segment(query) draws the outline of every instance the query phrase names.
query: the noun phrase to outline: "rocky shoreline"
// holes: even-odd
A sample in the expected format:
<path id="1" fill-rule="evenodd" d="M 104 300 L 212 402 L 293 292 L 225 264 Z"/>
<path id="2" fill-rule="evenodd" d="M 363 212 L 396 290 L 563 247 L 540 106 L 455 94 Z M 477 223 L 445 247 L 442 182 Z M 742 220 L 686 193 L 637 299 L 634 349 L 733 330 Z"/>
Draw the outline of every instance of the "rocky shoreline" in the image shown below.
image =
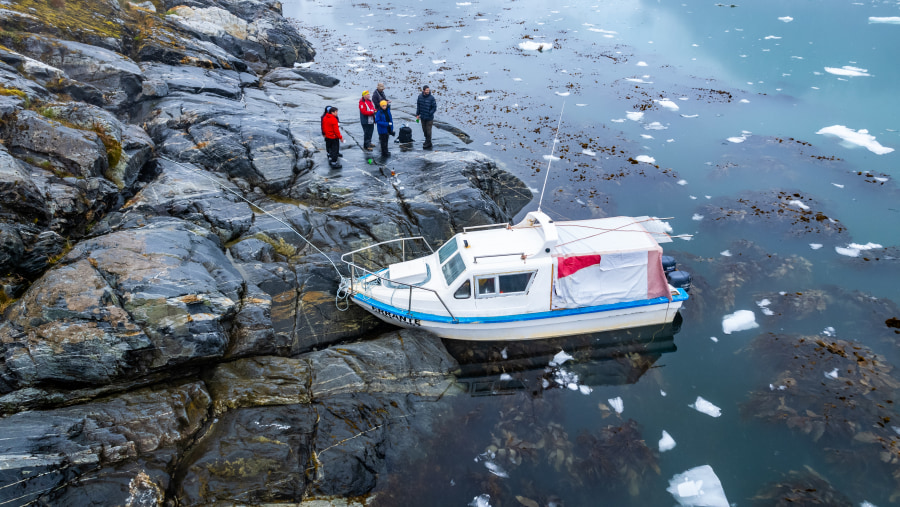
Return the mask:
<path id="1" fill-rule="evenodd" d="M 354 306 L 342 313 L 334 304 L 339 275 L 332 266 L 343 252 L 403 235 L 420 235 L 436 246 L 463 226 L 510 220 L 533 196 L 523 183 L 484 155 L 465 148 L 465 134 L 449 125 L 435 134 L 436 151 L 396 150 L 389 163 L 368 164 L 355 118 L 356 92 L 340 89 L 338 79 L 293 66 L 313 59 L 315 52 L 273 0 L 213 0 L 122 2 L 115 0 L 30 0 L 0 3 L 0 425 L 0 501 L 16 504 L 124 504 L 133 505 L 288 502 L 348 504 L 370 494 L 391 461 L 412 459 L 441 407 L 433 401 L 453 391 L 456 362 L 435 336 L 390 329 Z M 317 122 L 325 104 L 344 110 L 343 170 L 329 168 Z M 411 106 L 394 101 L 395 122 L 412 121 Z M 316 253 L 295 230 L 326 254 Z"/>

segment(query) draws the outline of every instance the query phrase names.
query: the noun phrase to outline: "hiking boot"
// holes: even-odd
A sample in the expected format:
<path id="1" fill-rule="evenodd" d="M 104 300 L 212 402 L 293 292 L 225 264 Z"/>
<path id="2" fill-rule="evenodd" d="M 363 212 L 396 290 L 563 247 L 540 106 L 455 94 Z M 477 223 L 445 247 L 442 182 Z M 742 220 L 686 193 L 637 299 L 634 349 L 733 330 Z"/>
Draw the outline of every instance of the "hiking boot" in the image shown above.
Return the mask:
<path id="1" fill-rule="evenodd" d="M 381 156 L 386 158 L 391 156 L 391 153 L 389 152 L 383 152 Z"/>
<path id="2" fill-rule="evenodd" d="M 423 149 L 432 149 L 432 143 L 428 142 L 427 142 L 423 144 Z"/>

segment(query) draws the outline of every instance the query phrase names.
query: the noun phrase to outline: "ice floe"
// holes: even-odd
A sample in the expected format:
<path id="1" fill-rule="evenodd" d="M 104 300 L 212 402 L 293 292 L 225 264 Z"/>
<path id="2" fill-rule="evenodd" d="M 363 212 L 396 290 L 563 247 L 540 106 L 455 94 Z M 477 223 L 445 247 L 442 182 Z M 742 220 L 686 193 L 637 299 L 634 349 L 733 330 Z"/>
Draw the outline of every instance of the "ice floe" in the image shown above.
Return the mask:
<path id="1" fill-rule="evenodd" d="M 478 39 L 484 41 L 488 41 L 492 39 L 488 36 L 479 36 Z"/>
<path id="2" fill-rule="evenodd" d="M 881 155 L 893 152 L 893 148 L 883 146 L 877 142 L 875 137 L 869 134 L 867 129 L 854 130 L 842 125 L 835 125 L 823 128 L 816 132 L 816 134 L 828 135 L 837 137 L 841 139 L 844 146 L 849 147 L 861 146 L 876 154 Z"/>
<path id="3" fill-rule="evenodd" d="M 639 162 L 643 162 L 645 163 L 652 164 L 656 163 L 654 158 L 647 155 L 640 155 L 636 157 L 635 156 L 635 160 Z"/>
<path id="4" fill-rule="evenodd" d="M 730 334 L 734 332 L 752 329 L 759 327 L 755 320 L 755 315 L 753 311 L 747 310 L 739 310 L 731 314 L 725 315 L 722 322 L 722 326 L 724 334 Z"/>
<path id="5" fill-rule="evenodd" d="M 700 412 L 710 416 L 716 418 L 721 416 L 721 409 L 717 406 L 705 399 L 698 395 L 697 398 L 693 404 L 688 406 Z"/>
<path id="6" fill-rule="evenodd" d="M 900 17 L 869 17 L 867 21 L 871 24 L 877 23 L 886 24 L 900 24 Z"/>
<path id="7" fill-rule="evenodd" d="M 622 413 L 624 409 L 624 403 L 621 397 L 614 398 L 608 399 L 608 401 L 613 410 L 618 414 Z"/>
<path id="8" fill-rule="evenodd" d="M 779 20 L 786 23 L 792 22 L 794 18 L 790 16 L 782 16 L 784 17 L 779 17 L 778 20 Z"/>
<path id="9" fill-rule="evenodd" d="M 656 101 L 659 105 L 663 107 L 672 111 L 676 111 L 679 110 L 679 106 L 673 101 L 669 99 L 661 99 Z"/>
<path id="10" fill-rule="evenodd" d="M 581 385 L 579 386 L 578 386 L 581 393 L 585 395 L 591 394 L 592 390 L 593 389 L 589 386 L 585 385 Z"/>
<path id="11" fill-rule="evenodd" d="M 832 183 L 832 185 L 838 188 L 844 188 L 845 185 L 836 183 Z"/>
<path id="12" fill-rule="evenodd" d="M 769 35 L 764 38 L 766 40 L 777 40 L 782 38 L 783 37 L 773 35 Z"/>
<path id="13" fill-rule="evenodd" d="M 749 136 L 750 132 L 746 131 L 742 131 L 742 133 L 740 137 L 734 136 L 736 137 L 731 137 L 727 138 L 727 141 L 734 143 L 741 143 L 745 141 Z"/>
<path id="14" fill-rule="evenodd" d="M 656 121 L 655 121 L 648 124 L 644 125 L 644 129 L 647 130 L 665 130 L 669 128 Z"/>
<path id="15" fill-rule="evenodd" d="M 869 242 L 870 243 L 864 244 L 851 243 L 845 247 L 835 247 L 835 250 L 838 254 L 850 257 L 858 257 L 861 251 L 882 248 L 884 247 L 882 245 Z"/>
<path id="16" fill-rule="evenodd" d="M 765 298 L 760 301 L 756 302 L 757 306 L 761 308 L 762 313 L 765 315 L 770 316 L 774 315 L 774 312 L 767 307 L 772 303 L 769 299 Z"/>
<path id="17" fill-rule="evenodd" d="M 560 158 L 555 156 L 549 155 L 543 155 L 542 159 L 543 158 L 545 160 L 552 161 L 556 161 L 560 160 Z"/>
<path id="18" fill-rule="evenodd" d="M 724 251 L 720 252 L 720 255 L 727 257 L 731 257 L 732 255 L 732 254 L 729 249 Z"/>
<path id="19" fill-rule="evenodd" d="M 568 361 L 573 359 L 574 357 L 562 350 L 557 353 L 549 363 L 550 366 L 558 366 L 563 364 Z"/>
<path id="20" fill-rule="evenodd" d="M 507 373 L 502 373 L 500 376 L 500 380 L 503 381 L 509 381 L 513 380 L 513 377 Z"/>
<path id="21" fill-rule="evenodd" d="M 709 338 L 711 339 L 710 340 L 714 342 L 714 343 L 718 343 L 718 341 L 719 341 L 717 337 L 713 336 Z"/>
<path id="22" fill-rule="evenodd" d="M 810 243 L 809 245 L 812 250 L 817 250 L 822 248 L 823 246 L 823 244 L 815 243 Z"/>
<path id="23" fill-rule="evenodd" d="M 840 68 L 828 67 L 824 67 L 825 71 L 831 74 L 843 76 L 858 77 L 871 76 L 866 69 L 850 66 L 844 66 Z"/>
<path id="24" fill-rule="evenodd" d="M 552 49 L 552 44 L 544 42 L 524 41 L 518 44 L 519 48 L 526 51 L 547 51 Z"/>
<path id="25" fill-rule="evenodd" d="M 677 184 L 681 186 L 684 186 L 688 184 L 687 180 L 682 179 L 678 181 Z"/>
<path id="26" fill-rule="evenodd" d="M 473 500 L 467 505 L 470 507 L 491 507 L 490 500 L 490 494 L 482 494 L 473 498 Z"/>
<path id="27" fill-rule="evenodd" d="M 667 431 L 663 430 L 661 439 L 660 439 L 658 444 L 659 452 L 665 452 L 672 449 L 676 446 L 676 442 Z"/>
<path id="28" fill-rule="evenodd" d="M 808 210 L 811 208 L 800 200 L 790 200 L 788 204 L 792 205 L 804 210 Z"/>
<path id="29" fill-rule="evenodd" d="M 692 220 L 696 221 L 700 221 L 703 220 L 704 216 L 696 213 L 692 215 Z M 695 197 L 694 199 L 696 199 Z"/>
<path id="30" fill-rule="evenodd" d="M 644 115 L 644 112 L 631 111 L 630 112 L 626 112 L 626 118 L 633 121 L 638 121 L 642 119 Z"/>
<path id="31" fill-rule="evenodd" d="M 831 337 L 835 336 L 836 332 L 835 328 L 831 326 L 827 326 L 822 332 L 823 335 Z"/>
<path id="32" fill-rule="evenodd" d="M 838 372 L 838 368 L 834 368 L 834 369 L 828 372 L 825 372 L 824 374 L 826 378 L 837 379 L 839 376 Z"/>
<path id="33" fill-rule="evenodd" d="M 713 470 L 709 465 L 702 465 L 673 476 L 670 480 L 667 490 L 682 507 L 726 507 L 730 506 L 720 481 Z"/>
<path id="34" fill-rule="evenodd" d="M 432 63 L 435 64 L 439 64 L 446 63 L 446 60 L 432 60 Z"/>
<path id="35" fill-rule="evenodd" d="M 565 97 L 570 95 L 570 92 L 560 92 L 556 91 L 555 94 L 562 97 Z"/>
<path id="36" fill-rule="evenodd" d="M 593 151 L 588 149 L 583 149 L 582 153 L 589 156 L 596 156 L 596 152 Z"/>
<path id="37" fill-rule="evenodd" d="M 649 65 L 647 63 L 643 61 L 638 61 L 636 65 L 638 66 L 645 67 Z"/>
<path id="38" fill-rule="evenodd" d="M 473 4 L 470 2 L 457 2 L 456 5 L 459 6 L 469 6 Z"/>

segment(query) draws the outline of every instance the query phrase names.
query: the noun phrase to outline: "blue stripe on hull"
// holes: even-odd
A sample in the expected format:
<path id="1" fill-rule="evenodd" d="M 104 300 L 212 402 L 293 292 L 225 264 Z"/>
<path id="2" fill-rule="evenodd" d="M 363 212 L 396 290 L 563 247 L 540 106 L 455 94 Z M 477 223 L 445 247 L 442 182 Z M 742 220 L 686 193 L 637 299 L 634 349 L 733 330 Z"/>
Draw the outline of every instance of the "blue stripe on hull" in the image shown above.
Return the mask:
<path id="1" fill-rule="evenodd" d="M 353 296 L 354 300 L 359 301 L 382 311 L 406 318 L 424 321 L 447 323 L 474 324 L 497 323 L 517 322 L 603 312 L 624 309 L 665 304 L 670 302 L 664 297 L 579 308 L 565 309 L 541 312 L 491 317 L 462 317 L 454 321 L 451 317 L 419 312 L 408 312 L 403 309 L 389 305 L 355 292 Z M 682 289 L 677 289 L 678 294 L 672 298 L 671 302 L 680 302 L 688 299 L 688 294 Z"/>

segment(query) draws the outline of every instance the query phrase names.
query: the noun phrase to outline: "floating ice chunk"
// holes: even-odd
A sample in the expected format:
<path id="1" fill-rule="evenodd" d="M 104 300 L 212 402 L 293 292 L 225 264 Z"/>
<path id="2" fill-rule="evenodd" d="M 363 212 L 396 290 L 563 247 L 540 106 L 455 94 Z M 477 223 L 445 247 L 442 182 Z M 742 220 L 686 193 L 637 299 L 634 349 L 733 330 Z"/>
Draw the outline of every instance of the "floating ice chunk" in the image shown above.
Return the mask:
<path id="1" fill-rule="evenodd" d="M 783 38 L 779 36 L 770 35 L 763 38 L 766 40 L 777 40 Z"/>
<path id="2" fill-rule="evenodd" d="M 507 373 L 503 373 L 502 375 L 501 373 L 500 380 L 503 381 L 509 381 L 513 380 L 513 377 Z"/>
<path id="3" fill-rule="evenodd" d="M 832 370 L 824 373 L 825 377 L 828 378 L 837 379 L 839 376 L 837 367 Z"/>
<path id="4" fill-rule="evenodd" d="M 811 208 L 810 207 L 799 200 L 790 200 L 788 204 L 795 206 L 804 210 L 808 210 Z"/>
<path id="5" fill-rule="evenodd" d="M 703 220 L 704 216 L 696 213 L 692 215 L 692 220 L 696 221 L 700 221 Z M 696 199 L 696 197 L 693 198 Z"/>
<path id="6" fill-rule="evenodd" d="M 792 22 L 794 18 L 790 16 L 782 16 L 784 17 L 779 17 L 778 20 L 779 20 L 786 23 Z"/>
<path id="7" fill-rule="evenodd" d="M 489 98 L 491 96 L 477 96 L 477 99 L 480 100 L 485 100 Z"/>
<path id="8" fill-rule="evenodd" d="M 489 36 L 479 36 L 478 39 L 484 41 L 486 41 L 491 40 Z"/>
<path id="9" fill-rule="evenodd" d="M 473 498 L 473 500 L 467 505 L 470 507 L 491 507 L 490 502 L 490 494 L 482 494 Z"/>
<path id="10" fill-rule="evenodd" d="M 877 244 L 869 242 L 869 243 L 863 245 L 854 243 L 849 244 L 847 248 L 851 248 L 859 250 L 866 250 L 883 248 L 882 244 Z"/>
<path id="11" fill-rule="evenodd" d="M 577 391 L 580 389 L 579 388 L 578 384 L 574 382 L 569 382 L 566 387 L 571 390 L 573 391 Z"/>
<path id="12" fill-rule="evenodd" d="M 666 397 L 667 395 L 666 391 L 660 390 L 660 394 L 661 396 Z"/>
<path id="13" fill-rule="evenodd" d="M 593 151 L 588 149 L 583 149 L 582 153 L 589 156 L 596 156 L 596 152 Z"/>
<path id="14" fill-rule="evenodd" d="M 900 17 L 869 17 L 867 21 L 871 24 L 875 23 L 890 24 L 900 24 Z"/>
<path id="15" fill-rule="evenodd" d="M 638 66 L 645 67 L 649 65 L 647 63 L 643 61 L 638 61 L 636 65 Z"/>
<path id="16" fill-rule="evenodd" d="M 609 121 L 616 123 L 623 123 L 627 120 L 623 119 L 612 119 Z"/>
<path id="17" fill-rule="evenodd" d="M 821 332 L 826 336 L 832 337 L 835 336 L 836 332 L 835 328 L 831 326 L 828 326 Z"/>
<path id="18" fill-rule="evenodd" d="M 667 490 L 682 507 L 730 507 L 719 479 L 709 465 L 702 465 L 673 476 L 670 480 Z"/>
<path id="19" fill-rule="evenodd" d="M 548 365 L 553 366 L 558 366 L 563 364 L 568 361 L 573 359 L 573 356 L 569 355 L 564 351 L 562 350 L 556 354 Z"/>
<path id="20" fill-rule="evenodd" d="M 845 187 L 846 186 L 842 184 L 832 183 L 832 185 L 838 188 L 842 188 L 841 189 Z"/>
<path id="21" fill-rule="evenodd" d="M 739 137 L 731 137 L 727 138 L 728 141 L 734 143 L 740 143 L 744 142 L 747 138 L 746 134 L 741 136 Z"/>
<path id="22" fill-rule="evenodd" d="M 654 137 L 652 135 L 646 134 L 641 134 L 641 137 L 645 139 L 653 139 Z"/>
<path id="23" fill-rule="evenodd" d="M 580 385 L 579 388 L 580 392 L 585 395 L 589 395 L 592 391 L 592 387 L 584 385 Z"/>
<path id="24" fill-rule="evenodd" d="M 888 181 L 888 178 L 880 177 L 874 177 L 875 180 L 883 183 Z"/>
<path id="25" fill-rule="evenodd" d="M 681 186 L 684 186 L 688 184 L 687 180 L 682 179 L 678 181 L 677 184 Z"/>
<path id="26" fill-rule="evenodd" d="M 435 64 L 439 64 L 446 63 L 446 60 L 432 60 L 432 63 Z"/>
<path id="27" fill-rule="evenodd" d="M 871 76 L 866 69 L 862 69 L 857 67 L 849 66 L 844 66 L 840 68 L 824 67 L 826 72 L 836 75 L 844 76 L 857 77 Z"/>
<path id="28" fill-rule="evenodd" d="M 810 243 L 809 245 L 811 249 L 816 250 L 821 249 L 823 246 L 823 244 L 815 243 Z"/>
<path id="29" fill-rule="evenodd" d="M 633 121 L 638 121 L 642 119 L 645 113 L 641 112 L 632 111 L 630 112 L 626 112 L 626 118 Z"/>
<path id="30" fill-rule="evenodd" d="M 727 257 L 733 256 L 729 249 L 724 251 L 720 252 L 720 255 Z"/>
<path id="31" fill-rule="evenodd" d="M 575 105 L 578 107 L 584 107 L 588 105 L 589 104 L 587 104 L 580 103 Z"/>
<path id="32" fill-rule="evenodd" d="M 697 410 L 697 411 L 716 418 L 721 416 L 721 409 L 715 405 L 710 402 L 699 396 L 698 396 L 694 403 L 688 406 Z"/>
<path id="33" fill-rule="evenodd" d="M 842 125 L 834 125 L 819 130 L 815 134 L 831 135 L 842 139 L 842 145 L 849 147 L 861 146 L 866 148 L 872 152 L 880 155 L 893 152 L 894 148 L 885 147 L 878 143 L 875 137 L 869 134 L 867 129 L 854 130 Z"/>
<path id="34" fill-rule="evenodd" d="M 716 343 L 718 342 L 718 338 L 714 336 L 710 337 L 710 338 L 712 342 Z"/>
<path id="35" fill-rule="evenodd" d="M 738 102 L 742 103 L 747 104 L 745 103 L 749 103 L 751 102 L 747 99 L 742 99 Z"/>
<path id="36" fill-rule="evenodd" d="M 724 334 L 730 334 L 733 332 L 747 330 L 759 327 L 755 320 L 755 314 L 749 310 L 739 310 L 723 317 L 722 325 Z"/>
<path id="37" fill-rule="evenodd" d="M 621 414 L 624 409 L 624 403 L 621 397 L 615 397 L 617 398 L 607 399 L 610 405 L 617 414 Z"/>
<path id="38" fill-rule="evenodd" d="M 635 82 L 635 83 L 652 84 L 652 82 L 645 81 L 644 79 L 640 78 L 626 78 L 626 81 Z"/>
<path id="39" fill-rule="evenodd" d="M 771 301 L 765 298 L 762 300 L 757 302 L 757 304 L 761 309 L 762 313 L 767 316 L 771 316 L 775 313 L 767 307 L 771 304 Z"/>
<path id="40" fill-rule="evenodd" d="M 545 160 L 551 161 L 556 161 L 560 160 L 560 158 L 555 156 L 549 155 L 543 155 L 542 159 L 543 158 Z"/>
<path id="41" fill-rule="evenodd" d="M 469 6 L 473 4 L 470 2 L 457 2 L 456 5 L 459 6 Z"/>
<path id="42" fill-rule="evenodd" d="M 314 62 L 302 62 L 304 63 L 295 62 L 294 65 L 295 68 L 308 68 L 313 65 Z"/>
<path id="43" fill-rule="evenodd" d="M 693 114 L 689 115 L 685 114 L 681 114 L 681 117 L 686 118 L 695 118 L 699 117 L 699 114 Z"/>
<path id="44" fill-rule="evenodd" d="M 644 126 L 644 129 L 649 130 L 665 130 L 668 128 L 657 121 L 648 124 Z"/>
<path id="45" fill-rule="evenodd" d="M 873 504 L 867 501 L 863 501 L 862 503 L 861 501 L 860 507 L 878 507 Z"/>
<path id="46" fill-rule="evenodd" d="M 560 92 L 556 91 L 555 94 L 562 97 L 565 97 L 570 95 L 570 92 Z"/>
<path id="47" fill-rule="evenodd" d="M 652 157 L 645 155 L 640 155 L 636 157 L 635 156 L 635 160 L 639 162 L 644 162 L 650 164 L 654 164 L 656 160 Z"/>
<path id="48" fill-rule="evenodd" d="M 664 430 L 662 432 L 662 437 L 659 441 L 659 452 L 665 452 L 672 449 L 676 446 L 676 443 L 669 433 Z"/>
<path id="49" fill-rule="evenodd" d="M 519 48 L 525 51 L 547 51 L 552 49 L 552 44 L 545 42 L 524 41 L 518 44 Z"/>
<path id="50" fill-rule="evenodd" d="M 675 111 L 679 110 L 679 106 L 673 101 L 669 99 L 661 99 L 656 102 L 661 106 L 665 108 L 670 110 Z"/>
<path id="51" fill-rule="evenodd" d="M 858 249 L 849 248 L 841 247 L 835 247 L 835 251 L 840 255 L 851 257 L 858 257 L 860 252 Z"/>

